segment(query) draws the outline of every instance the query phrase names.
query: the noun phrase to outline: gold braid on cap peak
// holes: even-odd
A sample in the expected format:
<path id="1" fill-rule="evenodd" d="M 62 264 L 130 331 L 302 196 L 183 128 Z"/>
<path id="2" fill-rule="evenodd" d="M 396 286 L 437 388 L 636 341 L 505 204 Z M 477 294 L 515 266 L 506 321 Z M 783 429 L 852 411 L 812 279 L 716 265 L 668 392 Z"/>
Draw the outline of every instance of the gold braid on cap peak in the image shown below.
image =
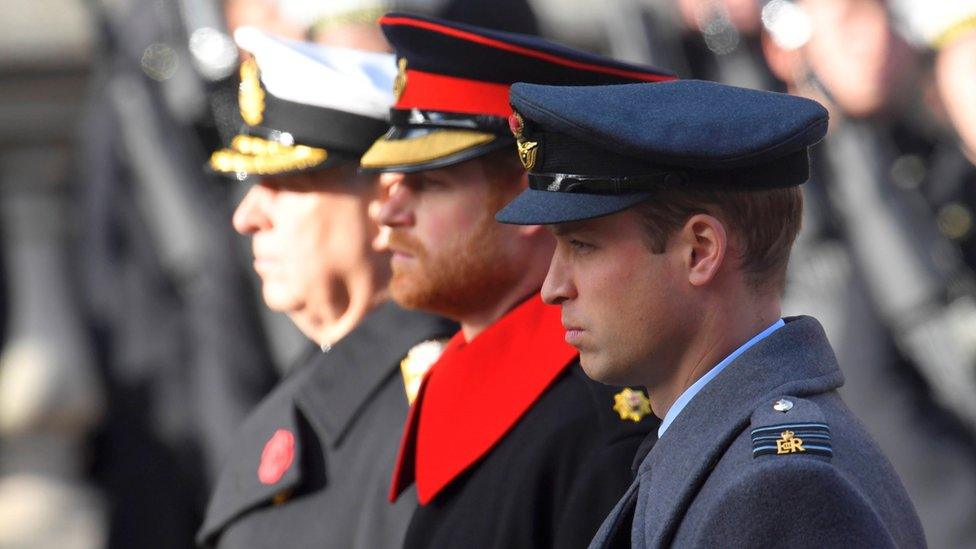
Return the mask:
<path id="1" fill-rule="evenodd" d="M 971 32 L 976 32 L 976 13 L 957 21 L 941 32 L 932 42 L 932 47 L 937 50 L 945 47 L 960 38 L 967 35 Z"/>
<path id="2" fill-rule="evenodd" d="M 309 28 L 309 34 L 314 38 L 340 27 L 348 25 L 363 24 L 377 24 L 378 20 L 389 10 L 383 7 L 371 7 L 367 8 L 355 9 L 322 17 L 315 21 Z"/>
<path id="3" fill-rule="evenodd" d="M 216 172 L 228 174 L 244 174 L 271 175 L 310 168 L 323 163 L 328 157 L 328 152 L 324 149 L 301 145 L 288 145 L 250 135 L 238 135 L 233 138 L 230 148 L 217 151 L 210 156 L 210 167 Z"/>

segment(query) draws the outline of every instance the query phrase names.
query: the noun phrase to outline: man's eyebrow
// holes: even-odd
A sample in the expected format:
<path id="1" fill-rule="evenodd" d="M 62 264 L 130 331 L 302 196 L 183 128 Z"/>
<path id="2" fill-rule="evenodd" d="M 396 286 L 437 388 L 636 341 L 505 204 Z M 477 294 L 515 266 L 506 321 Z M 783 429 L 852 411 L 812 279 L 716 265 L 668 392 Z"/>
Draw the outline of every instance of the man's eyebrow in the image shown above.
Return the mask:
<path id="1" fill-rule="evenodd" d="M 577 222 L 567 222 L 565 223 L 551 224 L 547 226 L 555 235 L 560 236 L 571 233 L 579 231 L 581 227 L 581 224 Z"/>

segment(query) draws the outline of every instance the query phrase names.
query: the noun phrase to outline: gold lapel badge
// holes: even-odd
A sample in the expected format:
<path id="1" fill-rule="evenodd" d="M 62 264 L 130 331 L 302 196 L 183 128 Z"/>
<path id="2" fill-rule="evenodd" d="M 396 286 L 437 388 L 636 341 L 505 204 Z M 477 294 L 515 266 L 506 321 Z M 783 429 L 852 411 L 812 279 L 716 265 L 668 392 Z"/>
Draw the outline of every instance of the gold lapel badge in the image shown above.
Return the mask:
<path id="1" fill-rule="evenodd" d="M 777 454 L 787 454 L 807 451 L 802 447 L 803 440 L 795 436 L 795 432 L 788 430 L 781 433 L 781 438 L 776 441 L 777 447 Z"/>
<path id="2" fill-rule="evenodd" d="M 398 73 L 394 80 L 394 89 L 393 87 L 394 102 L 398 102 L 404 92 L 407 81 L 406 69 L 407 70 L 407 58 L 400 58 L 398 62 Z"/>
<path id="3" fill-rule="evenodd" d="M 252 126 L 256 126 L 262 122 L 265 108 L 265 93 L 260 82 L 259 71 L 255 59 L 248 59 L 241 64 L 240 73 L 241 80 L 238 97 L 240 112 L 245 123 Z"/>
<path id="4" fill-rule="evenodd" d="M 401 371 L 408 403 L 413 404 L 424 376 L 429 369 L 440 357 L 446 345 L 446 340 L 427 340 L 412 347 L 400 364 Z"/>
<path id="5" fill-rule="evenodd" d="M 614 396 L 614 403 L 613 410 L 617 412 L 620 416 L 621 420 L 630 420 L 634 422 L 638 422 L 651 413 L 649 399 L 642 391 L 625 388 Z"/>
<path id="6" fill-rule="evenodd" d="M 530 141 L 526 140 L 523 134 L 524 125 L 524 121 L 520 114 L 516 112 L 509 119 L 510 129 L 515 137 L 517 144 L 517 150 L 519 158 L 524 167 L 529 171 L 535 165 L 538 148 L 538 142 Z"/>

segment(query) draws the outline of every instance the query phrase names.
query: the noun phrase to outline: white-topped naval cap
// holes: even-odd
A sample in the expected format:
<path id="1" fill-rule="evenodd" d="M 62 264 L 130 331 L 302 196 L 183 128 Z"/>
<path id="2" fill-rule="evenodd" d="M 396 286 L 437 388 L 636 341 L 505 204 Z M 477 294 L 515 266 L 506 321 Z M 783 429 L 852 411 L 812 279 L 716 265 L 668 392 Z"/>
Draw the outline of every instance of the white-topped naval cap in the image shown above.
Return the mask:
<path id="1" fill-rule="evenodd" d="M 260 70 L 261 81 L 268 92 L 283 100 L 352 113 L 380 120 L 387 120 L 393 100 L 393 84 L 397 71 L 394 54 L 369 52 L 277 38 L 253 27 L 242 27 L 235 30 L 234 37 L 239 47 L 253 55 Z"/>

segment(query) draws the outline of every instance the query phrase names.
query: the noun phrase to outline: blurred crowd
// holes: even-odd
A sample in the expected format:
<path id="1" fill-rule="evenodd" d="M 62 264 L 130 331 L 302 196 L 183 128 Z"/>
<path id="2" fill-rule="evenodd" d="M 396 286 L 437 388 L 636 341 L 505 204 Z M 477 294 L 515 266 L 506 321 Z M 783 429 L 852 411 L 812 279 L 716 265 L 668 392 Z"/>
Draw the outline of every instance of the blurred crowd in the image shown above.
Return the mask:
<path id="1" fill-rule="evenodd" d="M 227 142 L 242 124 L 237 108 L 239 53 L 229 33 L 246 24 L 286 37 L 328 42 L 343 33 L 376 32 L 375 18 L 393 9 L 543 36 L 588 50 L 671 69 L 682 77 L 810 96 L 829 108 L 830 135 L 814 152 L 814 176 L 804 187 L 806 208 L 803 231 L 794 252 L 785 301 L 786 314 L 810 314 L 822 320 L 848 380 L 841 392 L 894 464 L 913 499 L 933 547 L 976 547 L 976 79 L 976 0 L 616 0 L 602 3 L 582 0 L 407 0 L 93 0 L 72 2 L 15 0 L 0 9 L 0 256 L 0 547 L 191 547 L 214 476 L 231 437 L 245 415 L 313 346 L 281 315 L 267 311 L 256 294 L 249 250 L 231 225 L 231 214 L 245 188 L 203 171 L 208 154 Z"/>

